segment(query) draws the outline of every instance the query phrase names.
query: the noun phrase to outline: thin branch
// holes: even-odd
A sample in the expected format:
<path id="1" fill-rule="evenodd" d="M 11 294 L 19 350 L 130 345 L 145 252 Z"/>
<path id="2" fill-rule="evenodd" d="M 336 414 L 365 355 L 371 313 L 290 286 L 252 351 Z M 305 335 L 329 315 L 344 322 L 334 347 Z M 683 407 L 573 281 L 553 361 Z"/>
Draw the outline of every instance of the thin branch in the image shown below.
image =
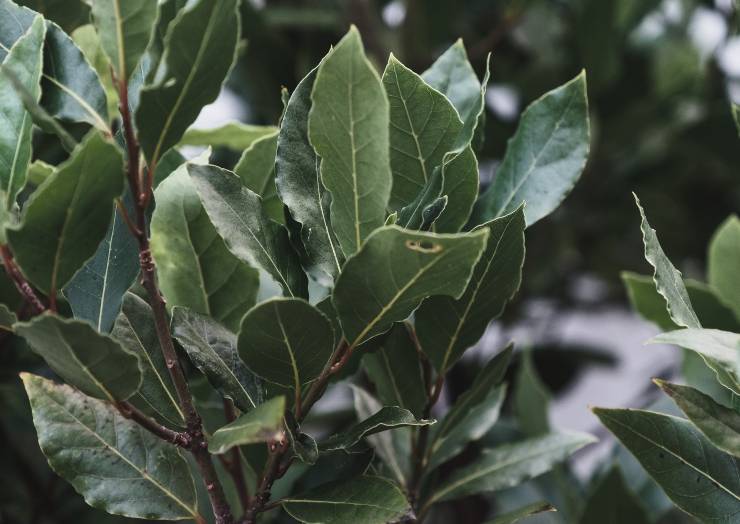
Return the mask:
<path id="1" fill-rule="evenodd" d="M 155 420 L 149 417 L 133 405 L 125 401 L 118 401 L 115 405 L 121 415 L 137 423 L 159 438 L 178 446 L 188 449 L 191 445 L 191 441 L 190 437 L 187 433 L 174 431 L 160 424 Z"/>
<path id="2" fill-rule="evenodd" d="M 39 315 L 48 309 L 40 300 L 31 286 L 25 278 L 15 263 L 11 252 L 9 246 L 5 245 L 0 245 L 0 255 L 6 272 L 16 286 L 20 293 Z"/>
<path id="3" fill-rule="evenodd" d="M 231 458 L 224 465 L 234 481 L 243 511 L 246 512 L 250 504 L 250 498 L 247 485 L 242 466 L 240 447 L 236 446 L 230 452 Z M 229 399 L 224 398 L 223 401 L 225 416 L 228 424 L 237 419 L 233 402 Z"/>

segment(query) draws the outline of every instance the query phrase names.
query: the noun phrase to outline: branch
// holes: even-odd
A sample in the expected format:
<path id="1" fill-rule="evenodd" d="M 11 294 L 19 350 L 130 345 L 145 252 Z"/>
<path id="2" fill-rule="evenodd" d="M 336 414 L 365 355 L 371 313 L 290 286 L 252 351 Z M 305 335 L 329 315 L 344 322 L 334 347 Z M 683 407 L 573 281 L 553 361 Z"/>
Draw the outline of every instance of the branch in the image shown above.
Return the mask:
<path id="1" fill-rule="evenodd" d="M 224 460 L 224 466 L 231 476 L 236 487 L 242 508 L 245 513 L 248 509 L 250 504 L 248 489 L 241 461 L 241 453 L 237 445 L 230 452 L 231 457 L 230 460 Z M 223 398 L 223 404 L 227 423 L 231 423 L 236 419 L 236 415 L 233 402 L 229 399 Z"/>
<path id="2" fill-rule="evenodd" d="M 47 308 L 38 297 L 15 263 L 11 252 L 9 246 L 5 245 L 0 245 L 0 255 L 6 272 L 16 286 L 19 292 L 34 309 L 38 315 L 47 310 Z"/>

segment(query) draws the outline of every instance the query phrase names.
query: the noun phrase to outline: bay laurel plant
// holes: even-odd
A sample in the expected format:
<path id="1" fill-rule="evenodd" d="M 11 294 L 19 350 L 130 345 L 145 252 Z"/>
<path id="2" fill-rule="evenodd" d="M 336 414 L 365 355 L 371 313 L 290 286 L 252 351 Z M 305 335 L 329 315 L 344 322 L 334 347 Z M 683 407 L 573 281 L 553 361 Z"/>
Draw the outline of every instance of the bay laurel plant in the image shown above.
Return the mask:
<path id="1" fill-rule="evenodd" d="M 6 277 L 15 285 L 19 301 L 0 307 L 2 327 L 45 363 L 22 375 L 41 449 L 51 467 L 93 507 L 130 518 L 252 523 L 290 516 L 297 521 L 378 523 L 425 519 L 450 500 L 513 486 L 545 472 L 593 439 L 585 434 L 554 432 L 477 451 L 475 459 L 448 465 L 495 425 L 506 393 L 503 379 L 513 351 L 510 346 L 495 354 L 445 414 L 438 406 L 448 372 L 518 291 L 525 252 L 525 229 L 553 211 L 576 183 L 588 156 L 589 130 L 585 73 L 541 97 L 526 110 L 491 186 L 479 196 L 477 149 L 483 135 L 485 78 L 480 82 L 458 41 L 420 76 L 391 55 L 382 73 L 365 55 L 359 32 L 353 27 L 284 99 L 285 110 L 278 127 L 232 124 L 206 132 L 190 128 L 203 107 L 216 99 L 241 47 L 238 0 L 92 0 L 90 24 L 70 35 L 32 10 L 0 0 L 1 69 L 0 182 L 3 191 L 1 254 Z M 329 387 L 353 391 L 356 421 L 331 422 L 311 412 Z M 188 143 L 235 149 L 242 155 L 234 167 L 210 164 L 210 149 L 186 161 L 179 149 Z M 57 137 L 66 158 L 54 165 L 43 162 L 31 150 L 35 132 Z"/>

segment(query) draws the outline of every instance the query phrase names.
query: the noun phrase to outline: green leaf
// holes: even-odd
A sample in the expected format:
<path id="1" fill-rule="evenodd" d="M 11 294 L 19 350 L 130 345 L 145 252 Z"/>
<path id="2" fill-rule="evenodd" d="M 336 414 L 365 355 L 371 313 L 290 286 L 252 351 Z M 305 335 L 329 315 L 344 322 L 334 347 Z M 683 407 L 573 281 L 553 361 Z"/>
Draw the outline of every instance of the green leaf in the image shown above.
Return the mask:
<path id="1" fill-rule="evenodd" d="M 713 444 L 720 449 L 735 456 L 740 458 L 740 414 L 736 411 L 725 407 L 717 403 L 710 397 L 693 388 L 670 383 L 656 379 L 655 383 L 668 395 L 672 398 L 689 419 L 709 440 Z"/>
<path id="2" fill-rule="evenodd" d="M 169 306 L 181 306 L 211 317 L 221 322 L 233 331 L 237 330 L 241 319 L 248 309 L 254 305 L 259 287 L 259 276 L 257 271 L 232 254 L 219 236 L 205 211 L 188 170 L 192 163 L 182 165 L 159 185 L 155 192 L 156 207 L 151 220 L 151 250 L 157 265 L 160 288 Z"/>
<path id="3" fill-rule="evenodd" d="M 176 391 L 170 377 L 162 351 L 157 333 L 152 310 L 148 303 L 132 293 L 126 293 L 121 312 L 116 321 L 111 335 L 124 348 L 138 357 L 142 376 L 142 381 L 137 393 L 130 398 L 130 402 L 146 413 L 163 420 L 170 425 L 184 427 L 184 416 L 180 408 Z"/>
<path id="4" fill-rule="evenodd" d="M 630 490 L 621 471 L 617 466 L 613 466 L 608 473 L 598 484 L 589 497 L 582 515 L 578 524 L 620 524 L 624 523 L 637 524 L 648 524 L 652 522 L 640 499 Z"/>
<path id="5" fill-rule="evenodd" d="M 485 523 L 486 524 L 513 524 L 527 518 L 541 513 L 558 511 L 552 505 L 546 502 L 536 502 L 499 516 Z"/>
<path id="6" fill-rule="evenodd" d="M 303 494 L 282 499 L 281 505 L 290 516 L 302 523 L 343 524 L 350 522 L 357 524 L 383 524 L 398 520 L 410 511 L 409 505 L 400 489 L 395 484 L 378 477 L 360 476 L 353 479 L 339 481 L 323 485 Z"/>
<path id="7" fill-rule="evenodd" d="M 126 82 L 136 68 L 149 43 L 157 17 L 157 2 L 150 0 L 92 0 L 92 19 L 100 38 L 102 46 L 109 58 L 119 79 Z"/>
<path id="8" fill-rule="evenodd" d="M 12 332 L 13 330 L 13 326 L 17 321 L 16 314 L 11 311 L 8 306 L 4 304 L 0 304 L 0 330 Z"/>
<path id="9" fill-rule="evenodd" d="M 261 197 L 263 208 L 268 217 L 279 223 L 284 223 L 283 205 L 278 197 L 275 182 L 275 168 L 278 134 L 276 130 L 275 133 L 256 139 L 243 153 L 234 170 L 235 174 L 239 176 L 246 187 Z"/>
<path id="10" fill-rule="evenodd" d="M 740 347 L 740 334 L 733 333 L 720 330 L 695 328 L 686 328 L 660 334 L 652 338 L 649 343 L 673 344 L 693 351 L 722 364 L 727 368 L 737 372 L 738 354 Z"/>
<path id="11" fill-rule="evenodd" d="M 198 518 L 195 486 L 186 461 L 175 447 L 159 439 L 135 423 L 123 417 L 110 405 L 88 397 L 73 389 L 24 372 L 21 376 L 29 397 L 40 446 L 54 471 L 67 480 L 88 504 L 113 514 L 134 518 L 175 520 Z"/>
<path id="12" fill-rule="evenodd" d="M 156 165 L 160 157 L 171 147 L 178 143 L 187 129 L 195 120 L 203 107 L 215 100 L 235 59 L 240 28 L 240 19 L 237 0 L 224 0 L 217 3 L 210 0 L 198 0 L 188 4 L 175 18 L 167 31 L 164 54 L 151 83 L 142 87 L 136 118 L 142 150 L 150 166 Z"/>
<path id="13" fill-rule="evenodd" d="M 517 375 L 513 403 L 517 422 L 520 430 L 527 436 L 532 437 L 547 433 L 550 429 L 548 410 L 551 398 L 548 389 L 541 379 L 534 365 L 532 350 L 528 349 L 523 352 L 520 366 Z"/>
<path id="14" fill-rule="evenodd" d="M 414 427 L 425 426 L 433 424 L 435 420 L 418 420 L 409 410 L 395 406 L 384 406 L 381 410 L 345 431 L 330 437 L 319 445 L 319 449 L 323 452 L 339 450 L 350 450 L 367 436 L 401 427 Z"/>
<path id="15" fill-rule="evenodd" d="M 418 353 L 414 343 L 410 336 L 409 327 L 403 323 L 396 323 L 383 339 L 378 349 L 363 356 L 363 364 L 370 380 L 374 384 L 376 393 L 383 405 L 398 406 L 407 409 L 417 417 L 421 416 L 427 400 L 427 395 Z"/>
<path id="16" fill-rule="evenodd" d="M 78 26 L 85 23 L 89 18 L 90 10 L 89 5 L 92 0 L 18 0 L 18 4 L 33 9 L 44 16 L 45 19 L 50 20 L 57 24 L 66 32 L 70 33 Z"/>
<path id="17" fill-rule="evenodd" d="M 45 31 L 44 19 L 37 16 L 24 35 L 17 39 L 0 66 L 0 111 L 3 116 L 3 124 L 0 130 L 0 187 L 5 194 L 4 209 L 10 209 L 15 202 L 17 194 L 26 182 L 26 174 L 31 158 L 32 118 L 25 108 L 23 100 L 14 87 L 13 81 L 8 77 L 8 73 L 13 75 L 19 84 L 30 93 L 36 102 L 41 96 L 40 80 L 42 71 L 42 54 Z"/>
<path id="18" fill-rule="evenodd" d="M 442 166 L 444 181 L 443 194 L 447 195 L 449 202 L 446 210 L 437 221 L 435 229 L 438 232 L 458 232 L 467 222 L 471 214 L 476 199 L 478 195 L 479 179 L 478 162 L 472 149 L 469 145 L 458 152 L 453 152 L 445 155 Z"/>
<path id="19" fill-rule="evenodd" d="M 123 170 L 121 153 L 115 145 L 93 132 L 79 146 L 68 160 L 58 167 L 57 172 L 38 189 L 26 203 L 20 225 L 7 230 L 7 237 L 17 261 L 26 277 L 44 293 L 56 292 L 65 286 L 85 262 L 94 255 L 109 226 L 114 199 L 120 195 L 123 189 Z"/>
<path id="20" fill-rule="evenodd" d="M 740 505 L 740 479 L 737 474 L 739 465 L 738 459 L 713 447 L 709 441 L 686 420 L 649 411 L 595 408 L 594 412 L 607 427 L 635 457 L 678 507 L 704 522 L 731 522 Z"/>
<path id="21" fill-rule="evenodd" d="M 305 252 L 303 265 L 307 272 L 319 283 L 327 287 L 331 287 L 345 260 L 330 224 L 329 211 L 331 197 L 321 181 L 320 160 L 309 140 L 308 131 L 308 122 L 311 105 L 311 93 L 319 67 L 312 70 L 297 86 L 286 106 L 278 138 L 276 165 L 276 186 L 281 199 L 288 208 L 293 219 L 300 224 L 300 240 Z"/>
<path id="22" fill-rule="evenodd" d="M 138 356 L 123 347 L 111 337 L 98 333 L 86 322 L 45 314 L 34 318 L 28 322 L 21 322 L 14 325 L 15 332 L 25 339 L 34 352 L 44 358 L 54 372 L 71 385 L 88 395 L 113 402 L 128 399 L 137 391 L 142 381 L 141 365 Z"/>
<path id="23" fill-rule="evenodd" d="M 334 289 L 333 300 L 345 335 L 352 348 L 389 329 L 394 322 L 404 320 L 416 309 L 423 299 L 431 295 L 448 295 L 457 299 L 463 294 L 476 264 L 484 250 L 489 234 L 485 229 L 467 234 L 448 235 L 414 232 L 394 226 L 386 226 L 375 231 L 367 240 L 359 252 L 347 261 Z"/>
<path id="24" fill-rule="evenodd" d="M 218 429 L 209 440 L 208 444 L 210 452 L 214 454 L 222 454 L 237 446 L 266 442 L 276 437 L 281 430 L 285 411 L 285 396 L 271 399 L 238 418 L 229 424 Z"/>
<path id="25" fill-rule="evenodd" d="M 416 313 L 416 327 L 421 347 L 439 373 L 445 373 L 463 354 L 465 350 L 475 344 L 483 334 L 490 321 L 499 316 L 507 303 L 519 289 L 525 249 L 524 240 L 525 217 L 523 207 L 514 212 L 477 227 L 474 232 L 490 232 L 486 249 L 475 267 L 472 277 L 462 296 L 458 298 L 435 296 L 425 301 Z"/>
<path id="26" fill-rule="evenodd" d="M 510 361 L 513 347 L 511 344 L 488 362 L 479 372 L 470 388 L 459 398 L 441 422 L 433 428 L 433 434 L 429 448 L 430 458 L 427 468 L 430 471 L 461 452 L 467 444 L 483 437 L 497 422 L 506 392 L 506 386 L 500 386 Z"/>
<path id="27" fill-rule="evenodd" d="M 237 151 L 243 151 L 251 147 L 254 142 L 264 137 L 275 133 L 279 130 L 273 126 L 261 126 L 239 123 L 241 122 L 229 122 L 218 127 L 206 129 L 198 129 L 191 128 L 187 130 L 180 141 L 179 145 L 183 146 L 224 147 Z"/>
<path id="28" fill-rule="evenodd" d="M 463 125 L 455 109 L 443 94 L 429 86 L 421 77 L 406 67 L 391 54 L 383 75 L 383 83 L 390 102 L 390 159 L 393 179 L 390 203 L 391 209 L 396 210 L 411 203 L 431 178 L 435 167 L 441 165 L 444 155 L 453 148 Z"/>
<path id="29" fill-rule="evenodd" d="M 359 33 L 353 25 L 349 32 L 320 64 L 311 94 L 312 105 L 309 115 L 308 133 L 310 141 L 321 159 L 321 180 L 331 195 L 331 224 L 344 254 L 348 256 L 356 252 L 371 232 L 383 225 L 392 183 L 389 156 L 389 116 L 388 101 L 381 81 L 372 65 L 365 56 Z"/>
<path id="30" fill-rule="evenodd" d="M 116 115 L 118 112 L 118 104 L 119 100 L 117 88 L 114 84 L 111 72 L 111 63 L 102 47 L 100 38 L 93 25 L 88 23 L 88 24 L 78 27 L 71 35 L 73 41 L 80 49 L 87 60 L 97 73 L 106 95 L 107 101 L 107 111 L 109 115 Z"/>
<path id="31" fill-rule="evenodd" d="M 231 253 L 251 266 L 260 270 L 280 288 L 286 296 L 308 297 L 307 280 L 289 240 L 287 230 L 282 226 L 269 219 L 262 208 L 261 198 L 243 186 L 240 179 L 234 174 L 215 166 L 204 166 L 190 165 L 188 169 L 195 187 L 208 216 Z"/>
<path id="32" fill-rule="evenodd" d="M 515 486 L 550 470 L 555 464 L 564 460 L 570 455 L 584 446 L 594 442 L 594 438 L 587 434 L 572 432 L 568 433 L 552 433 L 511 444 L 506 444 L 490 449 L 486 449 L 474 463 L 456 470 L 450 474 L 425 503 L 426 508 L 438 502 L 460 498 L 472 494 L 495 491 Z"/>
<path id="33" fill-rule="evenodd" d="M 508 144 L 506 153 L 492 185 L 478 200 L 473 215 L 473 222 L 478 223 L 512 212 L 526 201 L 526 221 L 528 227 L 551 213 L 569 193 L 582 173 L 588 156 L 590 137 L 585 72 L 581 72 L 576 78 L 548 93 L 530 105 L 522 115 L 517 131 Z"/>
<path id="34" fill-rule="evenodd" d="M 299 460 L 302 463 L 312 466 L 318 461 L 319 457 L 318 447 L 316 441 L 310 436 L 304 433 L 299 432 L 295 434 L 291 431 L 287 431 L 286 433 L 288 437 L 292 456 Z"/>
<path id="35" fill-rule="evenodd" d="M 433 171 L 423 187 L 413 200 L 399 210 L 395 222 L 385 225 L 397 225 L 406 229 L 423 230 L 425 220 L 424 214 L 441 198 L 444 182 L 442 169 L 437 166 Z"/>
<path id="36" fill-rule="evenodd" d="M 739 135 L 740 135 L 740 105 L 733 104 L 732 109 L 733 117 L 737 126 Z"/>
<path id="37" fill-rule="evenodd" d="M 173 336 L 185 350 L 193 363 L 206 377 L 212 386 L 220 391 L 224 397 L 231 399 L 239 409 L 245 412 L 249 411 L 261 402 L 262 398 L 261 386 L 258 380 L 246 367 L 239 357 L 237 351 L 237 336 L 210 318 L 176 306 L 172 313 L 172 330 Z"/>
<path id="38" fill-rule="evenodd" d="M 736 316 L 740 319 L 740 279 L 735 266 L 740 257 L 740 220 L 735 214 L 726 219 L 713 236 L 709 246 L 708 261 L 708 281 L 722 300 L 735 311 Z"/>
<path id="39" fill-rule="evenodd" d="M 301 386 L 318 377 L 331 356 L 334 348 L 334 335 L 329 319 L 317 309 L 302 299 L 276 298 L 257 305 L 244 316 L 239 334 L 238 349 L 240 355 L 248 367 L 259 376 L 272 383 L 299 391 Z"/>

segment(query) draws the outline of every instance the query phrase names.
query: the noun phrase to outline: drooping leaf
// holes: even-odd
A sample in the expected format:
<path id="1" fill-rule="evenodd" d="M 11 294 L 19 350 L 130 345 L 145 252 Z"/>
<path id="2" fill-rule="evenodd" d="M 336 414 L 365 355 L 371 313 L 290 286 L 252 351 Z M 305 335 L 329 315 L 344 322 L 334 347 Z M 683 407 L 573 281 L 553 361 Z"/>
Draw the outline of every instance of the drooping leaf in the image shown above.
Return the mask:
<path id="1" fill-rule="evenodd" d="M 648 524 L 652 522 L 640 499 L 630 490 L 621 471 L 617 466 L 613 466 L 608 473 L 598 484 L 589 497 L 582 515 L 578 524 L 620 524 L 624 523 L 637 524 Z"/>
<path id="2" fill-rule="evenodd" d="M 740 318 L 740 276 L 737 272 L 735 266 L 740 257 L 740 220 L 735 214 L 724 221 L 713 236 L 709 246 L 708 261 L 708 279 L 709 283 L 724 302 L 734 310 L 737 317 Z"/>
<path id="3" fill-rule="evenodd" d="M 28 322 L 20 322 L 14 325 L 14 329 L 18 335 L 24 338 L 34 352 L 43 357 L 54 372 L 67 382 L 86 394 L 100 399 L 112 401 L 125 400 L 132 396 L 138 389 L 142 380 L 142 375 L 138 356 L 123 347 L 116 341 L 108 336 L 96 332 L 87 322 L 70 319 L 65 319 L 49 314 L 45 314 L 34 318 Z"/>
<path id="4" fill-rule="evenodd" d="M 117 147 L 96 133 L 92 133 L 73 153 L 70 159 L 60 166 L 54 176 L 46 181 L 32 196 L 26 204 L 20 225 L 7 230 L 7 237 L 17 261 L 27 278 L 45 293 L 60 290 L 95 252 L 105 236 L 112 216 L 113 200 L 119 196 L 123 189 L 123 176 L 122 157 Z"/>
<path id="5" fill-rule="evenodd" d="M 358 250 L 366 237 L 374 230 L 383 225 L 392 183 L 389 156 L 389 116 L 388 101 L 381 81 L 372 65 L 365 56 L 361 39 L 357 30 L 353 25 L 349 32 L 320 64 L 311 94 L 312 106 L 309 113 L 308 132 L 310 141 L 320 158 L 321 181 L 331 194 L 331 225 L 344 254 L 349 256 Z"/>
<path id="6" fill-rule="evenodd" d="M 717 403 L 710 397 L 693 388 L 656 380 L 656 384 L 668 395 L 673 399 L 690 420 L 709 440 L 713 444 L 722 450 L 740 458 L 740 414 L 736 411 L 725 407 Z"/>
<path id="7" fill-rule="evenodd" d="M 282 427 L 285 410 L 285 398 L 281 396 L 271 399 L 248 412 L 227 425 L 217 430 L 209 440 L 208 444 L 210 452 L 214 454 L 223 454 L 233 447 L 269 441 L 277 436 Z"/>
<path id="8" fill-rule="evenodd" d="M 393 180 L 390 204 L 391 209 L 396 210 L 413 202 L 417 195 L 424 187 L 432 176 L 434 168 L 440 165 L 445 154 L 453 148 L 463 125 L 455 109 L 443 94 L 429 86 L 421 77 L 406 67 L 391 54 L 383 76 L 383 83 L 390 102 L 390 138 L 391 142 L 390 157 Z"/>
<path id="9" fill-rule="evenodd" d="M 689 422 L 683 419 L 648 411 L 597 408 L 593 411 L 607 427 L 635 457 L 678 507 L 704 522 L 732 521 L 731 515 L 736 515 L 740 502 L 740 479 L 737 474 L 739 465 L 738 459 L 717 449 Z"/>
<path id="10" fill-rule="evenodd" d="M 489 235 L 487 247 L 476 266 L 469 284 L 459 299 L 437 296 L 425 300 L 415 316 L 417 332 L 423 350 L 439 373 L 445 373 L 462 355 L 465 351 L 480 339 L 490 321 L 501 314 L 505 305 L 519 289 L 525 249 L 524 242 L 525 214 L 520 208 L 514 212 L 478 227 L 473 232 L 488 231 Z"/>
<path id="11" fill-rule="evenodd" d="M 75 490 L 83 496 L 88 504 L 113 514 L 136 518 L 176 520 L 198 518 L 195 487 L 187 462 L 175 447 L 159 439 L 137 424 L 124 418 L 110 405 L 88 397 L 65 385 L 60 385 L 24 372 L 21 376 L 29 397 L 40 446 L 54 471 L 71 483 Z"/>
<path id="12" fill-rule="evenodd" d="M 261 386 L 256 378 L 246 367 L 239 357 L 237 351 L 237 336 L 212 319 L 180 307 L 175 307 L 172 313 L 172 328 L 173 336 L 182 346 L 195 366 L 204 374 L 212 386 L 218 389 L 226 398 L 230 398 L 238 408 L 246 413 L 261 402 L 262 398 Z"/>
<path id="13" fill-rule="evenodd" d="M 221 322 L 233 331 L 237 330 L 242 316 L 255 303 L 259 286 L 258 272 L 232 254 L 227 248 L 209 219 L 199 197 L 192 179 L 188 173 L 188 166 L 194 164 L 184 164 L 162 182 L 155 191 L 156 206 L 151 223 L 151 249 L 158 268 L 159 284 L 168 305 L 186 307 L 197 313 L 208 315 Z"/>
<path id="14" fill-rule="evenodd" d="M 235 58 L 240 28 L 240 18 L 236 0 L 224 0 L 216 3 L 211 0 L 199 0 L 188 4 L 174 20 L 167 31 L 164 44 L 165 51 L 152 80 L 142 88 L 136 118 L 142 150 L 150 166 L 155 165 L 160 157 L 171 147 L 178 143 L 187 129 L 195 120 L 203 107 L 215 100 Z"/>
<path id="15" fill-rule="evenodd" d="M 511 357 L 513 346 L 509 345 L 481 369 L 469 389 L 460 397 L 440 423 L 433 428 L 429 449 L 430 459 L 427 467 L 430 471 L 461 452 L 467 444 L 483 437 L 497 421 L 505 397 L 506 387 L 501 385 Z"/>
<path id="16" fill-rule="evenodd" d="M 38 100 L 41 94 L 40 81 L 42 70 L 42 53 L 45 34 L 44 18 L 37 16 L 26 32 L 16 40 L 0 66 L 0 112 L 3 116 L 0 126 L 0 188 L 5 194 L 4 209 L 10 209 L 15 202 L 16 196 L 26 181 L 26 174 L 31 158 L 32 117 L 25 108 L 22 98 L 13 86 L 13 81 L 8 75 L 13 75 L 19 84 L 30 93 L 34 100 Z"/>
<path id="17" fill-rule="evenodd" d="M 567 433 L 552 433 L 511 444 L 506 444 L 490 449 L 484 450 L 479 458 L 474 463 L 455 470 L 433 493 L 425 503 L 425 508 L 441 501 L 450 500 L 468 495 L 499 490 L 515 486 L 550 470 L 555 464 L 564 460 L 570 455 L 584 446 L 594 442 L 594 438 L 589 435 L 581 433 L 571 432 Z"/>
<path id="18" fill-rule="evenodd" d="M 311 104 L 311 94 L 318 67 L 312 70 L 298 85 L 287 103 L 278 138 L 275 181 L 280 198 L 288 208 L 293 219 L 300 224 L 300 238 L 305 254 L 303 261 L 304 268 L 317 282 L 328 287 L 333 283 L 341 268 L 344 258 L 331 226 L 329 215 L 330 194 L 326 190 L 321 180 L 320 160 L 309 140 L 308 133 L 308 121 Z"/>
<path id="19" fill-rule="evenodd" d="M 353 347 L 376 335 L 384 332 L 395 322 L 403 320 L 409 316 L 424 298 L 433 295 L 446 295 L 456 298 L 460 297 L 468 284 L 474 267 L 485 248 L 489 233 L 486 228 L 468 234 L 444 235 L 408 231 L 396 226 L 386 226 L 375 231 L 366 241 L 360 251 L 347 261 L 338 279 L 332 297 L 346 338 Z"/>
<path id="20" fill-rule="evenodd" d="M 234 174 L 215 166 L 203 166 L 191 165 L 187 168 L 209 218 L 230 251 L 239 259 L 258 269 L 283 290 L 284 295 L 296 297 L 308 297 L 307 280 L 289 240 L 287 230 L 282 226 L 269 219 L 262 208 L 261 198 L 243 186 L 240 179 Z"/>
<path id="21" fill-rule="evenodd" d="M 397 520 L 404 516 L 410 509 L 405 497 L 398 487 L 387 480 L 378 477 L 363 476 L 352 479 L 338 481 L 320 486 L 306 493 L 282 499 L 281 504 L 287 513 L 295 519 L 304 523 L 343 524 L 349 522 L 357 524 L 383 524 Z"/>
<path id="22" fill-rule="evenodd" d="M 132 293 L 127 293 L 123 301 L 122 310 L 115 323 L 111 336 L 126 350 L 138 356 L 142 377 L 141 384 L 138 391 L 130 398 L 130 402 L 148 414 L 175 426 L 184 426 L 184 416 L 179 404 L 177 394 L 169 374 L 157 335 L 152 309 L 145 301 Z"/>
<path id="23" fill-rule="evenodd" d="M 736 373 L 738 362 L 738 351 L 740 347 L 740 334 L 733 333 L 720 330 L 695 328 L 687 328 L 659 334 L 651 339 L 649 343 L 674 344 L 693 351 L 722 364 Z"/>
<path id="24" fill-rule="evenodd" d="M 485 523 L 486 524 L 513 524 L 526 519 L 531 516 L 534 516 L 541 513 L 557 511 L 555 507 L 546 502 L 536 502 L 499 516 Z"/>
<path id="25" fill-rule="evenodd" d="M 450 233 L 459 232 L 469 219 L 478 194 L 479 181 L 478 162 L 472 148 L 468 146 L 461 150 L 449 153 L 444 157 L 442 167 L 444 182 L 442 193 L 448 197 L 449 201 L 446 209 L 436 222 L 435 228 L 437 232 Z"/>
<path id="26" fill-rule="evenodd" d="M 221 126 L 207 129 L 191 128 L 187 130 L 180 141 L 180 145 L 185 146 L 191 145 L 198 146 L 225 147 L 240 152 L 249 148 L 257 140 L 277 132 L 277 128 L 273 126 L 261 126 L 239 123 L 241 122 L 229 122 Z"/>
<path id="27" fill-rule="evenodd" d="M 548 93 L 530 105 L 522 115 L 517 131 L 508 144 L 506 153 L 492 185 L 477 201 L 472 218 L 473 223 L 480 223 L 511 212 L 526 202 L 526 224 L 530 226 L 553 211 L 568 194 L 580 176 L 585 166 L 590 146 L 588 109 L 585 71 L 576 78 Z"/>
<path id="28" fill-rule="evenodd" d="M 256 305 L 244 316 L 239 334 L 238 345 L 239 354 L 250 369 L 259 376 L 272 383 L 300 391 L 301 386 L 313 380 L 320 374 L 333 352 L 334 335 L 329 319 L 317 309 L 302 299 L 276 298 Z"/>
<path id="29" fill-rule="evenodd" d="M 349 450 L 367 436 L 401 427 L 416 427 L 434 424 L 435 420 L 418 420 L 409 410 L 395 406 L 385 406 L 378 412 L 343 432 L 332 436 L 321 443 L 318 448 L 322 451 Z"/>
<path id="30" fill-rule="evenodd" d="M 278 136 L 277 132 L 257 139 L 244 151 L 234 170 L 235 174 L 239 176 L 246 187 L 261 197 L 263 208 L 268 217 L 279 223 L 284 223 L 283 205 L 278 197 L 275 182 L 275 164 Z"/>

